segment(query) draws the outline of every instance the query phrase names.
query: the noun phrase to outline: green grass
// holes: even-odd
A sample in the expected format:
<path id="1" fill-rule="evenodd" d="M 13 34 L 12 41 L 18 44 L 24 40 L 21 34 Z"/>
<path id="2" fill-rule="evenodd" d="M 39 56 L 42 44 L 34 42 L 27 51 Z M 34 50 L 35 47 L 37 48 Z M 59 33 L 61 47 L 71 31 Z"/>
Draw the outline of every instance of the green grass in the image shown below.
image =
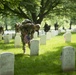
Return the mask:
<path id="1" fill-rule="evenodd" d="M 4 43 L 3 39 L 1 42 L 0 40 L 0 53 L 5 52 L 10 52 L 14 53 L 15 57 L 15 62 L 14 75 L 76 75 L 76 72 L 75 71 L 67 72 L 62 72 L 61 65 L 60 57 L 62 49 L 64 46 L 73 46 L 76 50 L 76 34 L 73 34 L 72 32 L 72 39 L 71 43 L 65 43 L 63 36 L 62 36 L 63 34 L 57 36 L 52 38 L 49 40 L 48 39 L 46 45 L 40 45 L 39 54 L 38 56 L 30 56 L 30 51 L 27 45 L 26 48 L 26 54 L 23 54 L 22 48 L 21 47 L 19 48 L 15 48 L 14 45 L 14 40 L 12 40 L 11 39 L 10 44 L 4 44 Z"/>

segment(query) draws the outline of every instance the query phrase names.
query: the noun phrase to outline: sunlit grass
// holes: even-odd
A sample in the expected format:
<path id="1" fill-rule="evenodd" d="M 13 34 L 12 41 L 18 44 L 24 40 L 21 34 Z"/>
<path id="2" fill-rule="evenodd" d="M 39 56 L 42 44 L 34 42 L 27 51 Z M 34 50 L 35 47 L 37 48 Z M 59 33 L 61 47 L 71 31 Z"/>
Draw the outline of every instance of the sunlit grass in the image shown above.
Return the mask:
<path id="1" fill-rule="evenodd" d="M 47 40 L 46 45 L 40 45 L 39 51 L 39 55 L 37 56 L 30 56 L 30 49 L 29 49 L 27 45 L 26 47 L 26 54 L 23 54 L 22 47 L 18 48 L 15 48 L 14 45 L 14 39 L 9 42 L 11 43 L 7 44 L 6 43 L 5 45 L 3 40 L 1 41 L 0 42 L 0 53 L 5 52 L 10 52 L 14 53 L 15 57 L 15 71 L 14 75 L 76 75 L 76 72 L 75 71 L 71 72 L 62 72 L 61 68 L 61 64 L 60 57 L 62 49 L 64 46 L 74 46 L 72 47 L 76 48 L 76 34 L 72 34 L 72 38 L 71 43 L 65 43 L 64 39 L 63 34 L 56 36 L 52 38 L 49 40 Z"/>

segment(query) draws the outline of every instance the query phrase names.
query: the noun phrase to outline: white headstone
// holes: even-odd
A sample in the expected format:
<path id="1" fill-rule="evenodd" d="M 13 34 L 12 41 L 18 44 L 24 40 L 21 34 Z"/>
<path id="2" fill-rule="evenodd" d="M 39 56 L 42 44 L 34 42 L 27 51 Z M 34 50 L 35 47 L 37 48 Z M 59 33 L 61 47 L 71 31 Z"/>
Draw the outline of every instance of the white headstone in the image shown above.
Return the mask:
<path id="1" fill-rule="evenodd" d="M 51 30 L 51 37 L 52 37 L 56 36 L 54 34 L 54 32 L 55 31 Z"/>
<path id="2" fill-rule="evenodd" d="M 55 30 L 55 36 L 58 35 L 58 30 Z"/>
<path id="3" fill-rule="evenodd" d="M 20 47 L 21 45 L 21 39 L 20 35 L 22 35 L 20 33 L 16 33 L 15 40 L 15 47 Z"/>
<path id="4" fill-rule="evenodd" d="M 45 45 L 46 43 L 46 35 L 42 35 L 41 37 L 40 35 L 40 43 L 41 45 Z"/>
<path id="5" fill-rule="evenodd" d="M 44 30 L 39 30 L 39 36 L 45 35 L 45 34 Z"/>
<path id="6" fill-rule="evenodd" d="M 71 46 L 65 46 L 67 47 L 63 47 L 61 58 L 62 62 L 62 70 L 65 71 L 70 71 L 68 70 L 72 71 L 70 70 L 75 70 L 75 51 L 73 47 Z"/>
<path id="7" fill-rule="evenodd" d="M 4 42 L 5 43 L 9 43 L 10 40 L 9 35 L 10 34 L 6 34 L 3 36 Z"/>
<path id="8" fill-rule="evenodd" d="M 10 53 L 4 53 L 0 54 L 0 72 L 1 74 L 0 75 L 14 75 L 14 54 Z"/>
<path id="9" fill-rule="evenodd" d="M 33 40 L 35 39 L 31 40 L 30 45 L 30 55 L 38 55 L 39 53 L 39 40 Z"/>
<path id="10" fill-rule="evenodd" d="M 71 42 L 71 33 L 72 32 L 68 31 L 63 35 L 64 37 L 65 42 Z"/>
<path id="11" fill-rule="evenodd" d="M 12 38 L 12 34 L 9 34 L 9 38 L 11 41 Z"/>
<path id="12" fill-rule="evenodd" d="M 58 34 L 62 33 L 61 32 L 61 29 L 58 29 Z"/>
<path id="13" fill-rule="evenodd" d="M 2 40 L 2 34 L 0 34 L 0 40 Z"/>
<path id="14" fill-rule="evenodd" d="M 51 32 L 47 32 L 46 37 L 47 40 L 50 40 L 51 38 Z"/>
<path id="15" fill-rule="evenodd" d="M 57 35 L 58 35 L 58 30 L 51 30 L 51 37 L 53 37 Z"/>
<path id="16" fill-rule="evenodd" d="M 73 27 L 72 32 L 76 32 L 76 28 L 74 28 Z"/>
<path id="17" fill-rule="evenodd" d="M 34 38 L 37 38 L 38 34 L 37 36 L 37 32 L 34 33 Z"/>

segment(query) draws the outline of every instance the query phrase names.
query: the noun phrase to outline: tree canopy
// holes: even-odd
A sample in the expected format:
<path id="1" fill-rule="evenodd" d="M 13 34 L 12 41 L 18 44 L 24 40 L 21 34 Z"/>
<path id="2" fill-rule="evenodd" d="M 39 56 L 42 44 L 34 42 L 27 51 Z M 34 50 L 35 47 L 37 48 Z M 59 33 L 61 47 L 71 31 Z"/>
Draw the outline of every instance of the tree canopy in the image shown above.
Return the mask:
<path id="1" fill-rule="evenodd" d="M 9 15 L 13 14 L 19 16 L 21 18 L 25 18 L 26 20 L 26 18 L 30 19 L 35 23 L 41 23 L 45 17 L 47 17 L 50 13 L 50 16 L 53 12 L 54 13 L 57 15 L 67 15 L 68 13 L 68 16 L 71 12 L 75 12 L 76 11 L 75 6 L 76 8 L 76 1 L 74 0 L 0 0 L 0 13 L 4 15 Z"/>

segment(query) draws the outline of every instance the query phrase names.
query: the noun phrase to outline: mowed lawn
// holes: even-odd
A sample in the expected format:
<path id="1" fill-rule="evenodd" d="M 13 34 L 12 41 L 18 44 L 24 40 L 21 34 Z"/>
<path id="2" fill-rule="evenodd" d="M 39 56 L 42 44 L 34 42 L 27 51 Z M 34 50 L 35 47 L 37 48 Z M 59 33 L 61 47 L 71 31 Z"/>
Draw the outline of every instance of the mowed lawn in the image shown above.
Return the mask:
<path id="1" fill-rule="evenodd" d="M 9 42 L 11 43 L 7 44 L 4 44 L 4 43 L 3 39 L 1 42 L 0 40 L 0 53 L 5 52 L 10 52 L 14 53 L 15 57 L 14 73 L 14 75 L 76 75 L 76 71 L 67 72 L 63 72 L 61 68 L 61 62 L 60 57 L 62 49 L 64 46 L 73 46 L 75 49 L 76 51 L 76 33 L 72 33 L 72 38 L 71 43 L 65 43 L 64 39 L 63 34 L 59 35 L 54 37 L 49 40 L 47 40 L 46 45 L 40 45 L 39 51 L 39 55 L 37 56 L 30 56 L 30 49 L 29 49 L 27 45 L 26 47 L 26 54 L 23 54 L 22 47 L 18 48 L 15 48 L 14 45 L 14 39 Z"/>

